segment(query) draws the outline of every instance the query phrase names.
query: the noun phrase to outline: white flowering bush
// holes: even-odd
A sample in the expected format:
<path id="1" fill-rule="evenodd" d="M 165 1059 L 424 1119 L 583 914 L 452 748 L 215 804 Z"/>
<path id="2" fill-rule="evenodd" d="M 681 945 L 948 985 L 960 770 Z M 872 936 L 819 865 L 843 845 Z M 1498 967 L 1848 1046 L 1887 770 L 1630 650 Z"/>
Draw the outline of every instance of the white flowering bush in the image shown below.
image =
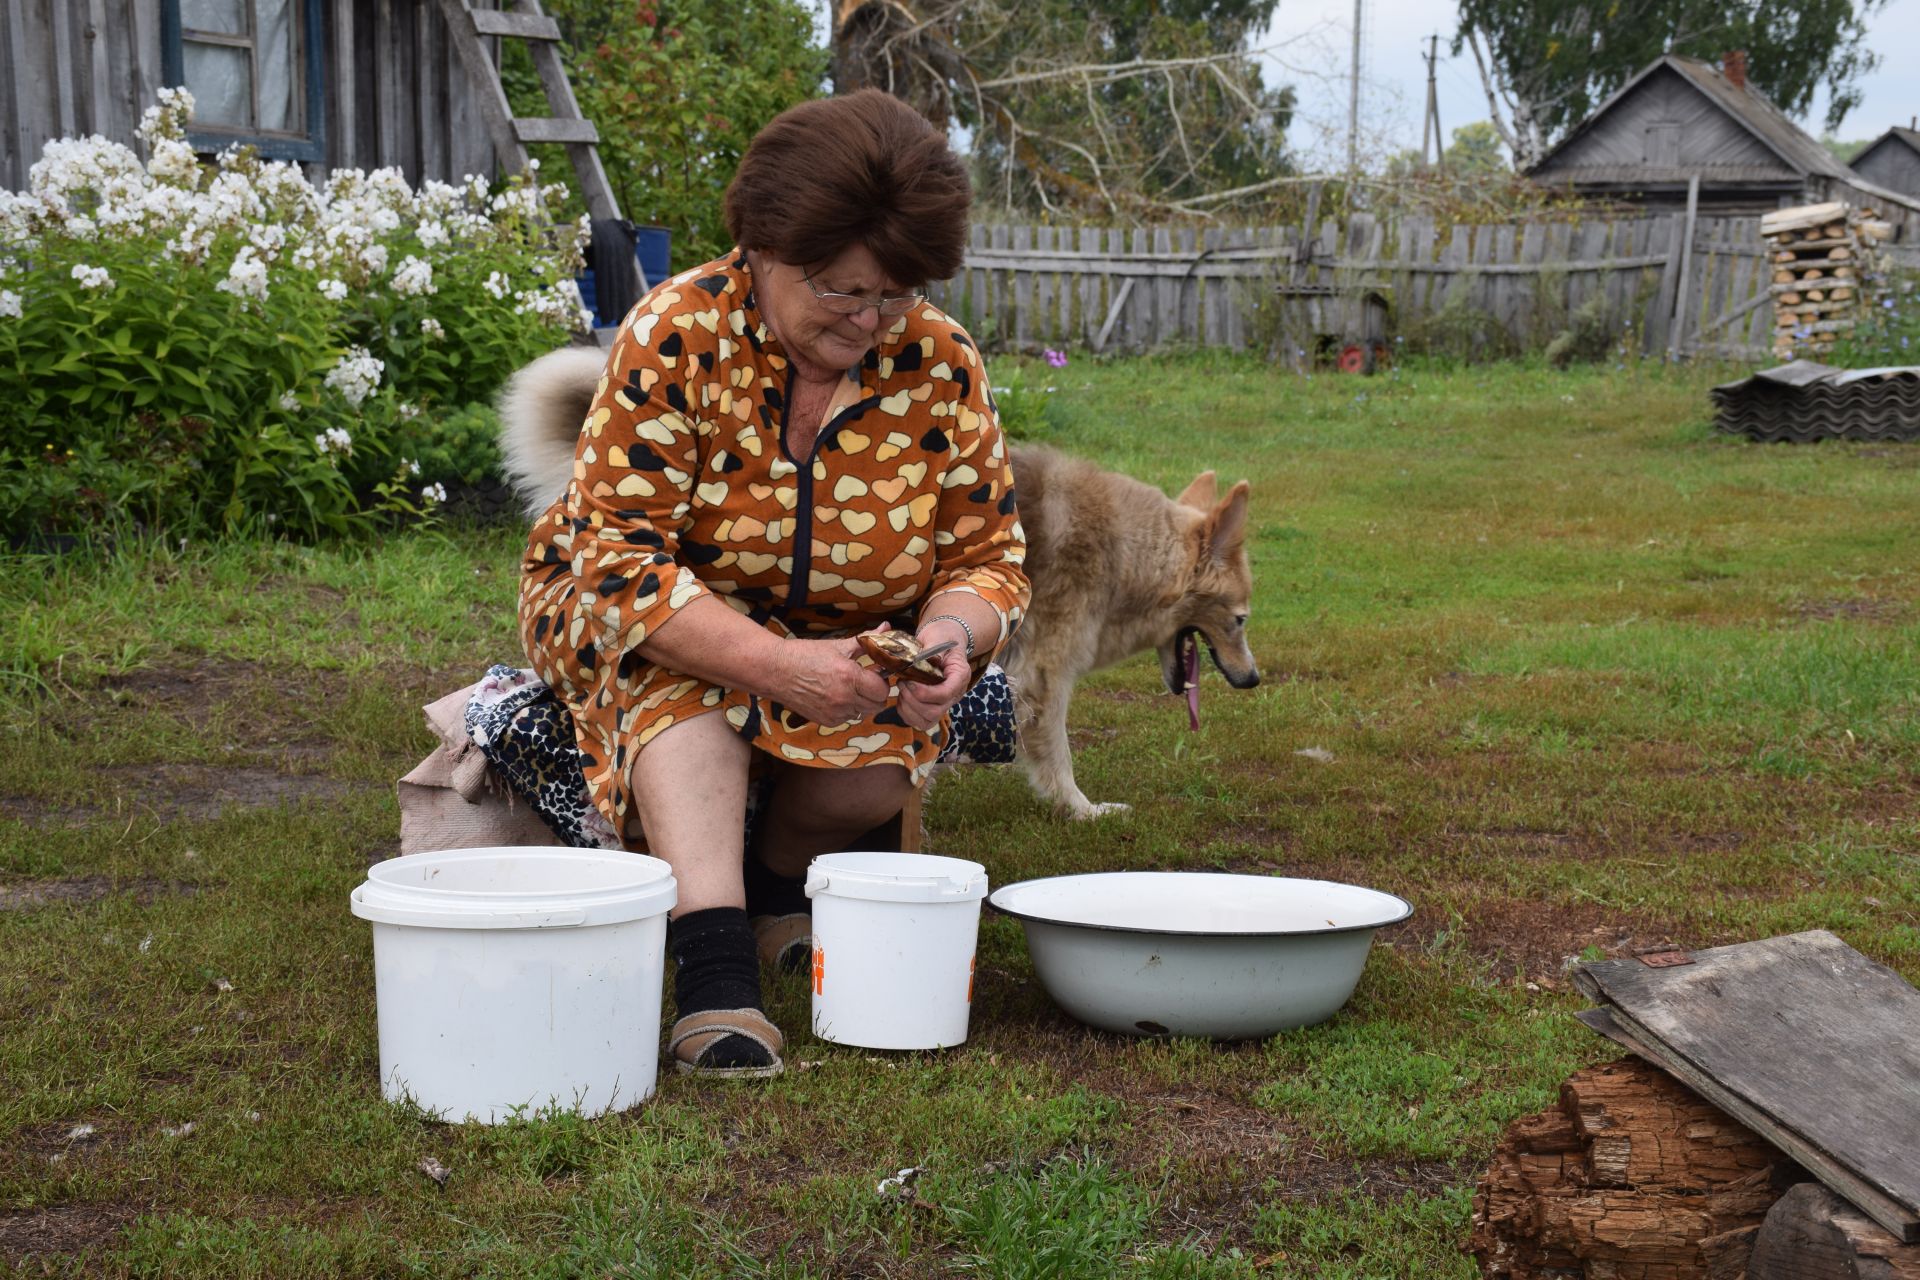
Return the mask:
<path id="1" fill-rule="evenodd" d="M 551 216 L 566 193 L 529 175 L 494 192 L 483 179 L 411 187 L 397 170 L 341 171 L 316 188 L 297 167 L 234 148 L 204 166 L 184 138 L 193 103 L 186 90 L 166 89 L 140 125 L 144 162 L 134 149 L 97 137 L 51 141 L 31 171 L 27 192 L 0 192 L 0 425 L 0 534 L 11 539 L 83 529 L 117 517 L 166 527 L 231 529 L 266 524 L 298 534 L 351 530 L 382 510 L 425 511 L 427 484 L 409 468 L 430 413 L 488 397 L 513 369 L 589 322 L 574 285 L 587 228 Z"/>

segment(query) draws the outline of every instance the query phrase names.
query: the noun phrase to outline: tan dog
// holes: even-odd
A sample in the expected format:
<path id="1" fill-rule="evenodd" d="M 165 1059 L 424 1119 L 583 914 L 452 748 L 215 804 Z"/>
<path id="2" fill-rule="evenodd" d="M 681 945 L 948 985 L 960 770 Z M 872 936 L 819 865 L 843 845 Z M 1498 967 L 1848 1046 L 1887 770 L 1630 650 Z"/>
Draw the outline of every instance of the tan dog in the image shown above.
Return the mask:
<path id="1" fill-rule="evenodd" d="M 1045 448 L 1022 446 L 1011 450 L 1021 519 L 1028 544 L 1026 569 L 1033 583 L 1033 600 L 1004 660 L 1016 698 L 1022 763 L 1035 790 L 1069 817 L 1090 818 L 1128 806 L 1090 803 L 1075 784 L 1065 722 L 1073 688 L 1080 677 L 1148 649 L 1158 650 L 1164 684 L 1174 694 L 1186 693 L 1189 678 L 1183 649 L 1203 639 L 1218 669 L 1237 689 L 1255 687 L 1261 678 L 1245 637 L 1252 581 L 1245 545 L 1248 484 L 1241 480 L 1221 500 L 1212 471 L 1203 473 L 1175 500 L 1144 483 Z M 545 510 L 571 479 L 576 440 L 605 365 L 603 352 L 568 347 L 531 362 L 512 377 L 500 397 L 504 467 L 530 518 Z"/>
<path id="2" fill-rule="evenodd" d="M 1253 688 L 1261 679 L 1246 638 L 1252 583 L 1245 542 L 1249 485 L 1243 479 L 1220 500 L 1213 471 L 1201 473 L 1176 500 L 1136 480 L 1043 447 L 1013 449 L 1019 509 L 1029 548 L 1025 566 L 1033 584 L 1032 604 L 1005 658 L 1018 709 L 1021 760 L 1034 790 L 1072 818 L 1090 818 L 1127 808 L 1124 804 L 1090 802 L 1075 784 L 1066 727 L 1069 700 L 1078 678 L 1148 649 L 1157 650 L 1166 689 L 1178 695 L 1187 692 L 1189 677 L 1184 649 L 1203 639 L 1218 669 L 1235 688 Z"/>

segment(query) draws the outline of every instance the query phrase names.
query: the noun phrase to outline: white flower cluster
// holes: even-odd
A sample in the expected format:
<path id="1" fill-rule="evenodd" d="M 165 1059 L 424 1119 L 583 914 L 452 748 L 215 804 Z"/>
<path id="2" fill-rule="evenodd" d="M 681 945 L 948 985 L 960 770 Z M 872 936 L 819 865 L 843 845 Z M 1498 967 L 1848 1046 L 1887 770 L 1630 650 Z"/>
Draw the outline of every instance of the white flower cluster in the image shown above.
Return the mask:
<path id="1" fill-rule="evenodd" d="M 580 331 L 592 330 L 594 314 L 584 306 L 576 282 L 571 279 L 565 279 L 543 289 L 518 291 L 514 295 L 516 313 L 533 313 L 552 323 L 563 324 Z"/>
<path id="2" fill-rule="evenodd" d="M 437 482 L 422 488 L 421 495 L 422 501 L 429 505 L 437 505 L 447 502 L 447 494 L 444 484 Z"/>
<path id="3" fill-rule="evenodd" d="M 377 391 L 384 373 L 384 362 L 373 356 L 365 347 L 351 346 L 325 378 L 325 385 L 340 392 L 349 404 L 356 408 Z"/>
<path id="4" fill-rule="evenodd" d="M 352 443 L 350 433 L 339 427 L 331 427 L 313 437 L 316 448 L 321 455 L 350 454 Z"/>
<path id="5" fill-rule="evenodd" d="M 268 294 L 268 275 L 267 264 L 257 256 L 253 244 L 241 246 L 229 268 L 227 278 L 214 286 L 217 290 L 230 293 L 239 298 L 244 307 L 249 300 L 265 300 Z"/>
<path id="6" fill-rule="evenodd" d="M 24 314 L 22 296 L 10 290 L 0 289 L 0 318 L 21 318 Z"/>
<path id="7" fill-rule="evenodd" d="M 420 328 L 423 335 L 437 341 L 445 338 L 445 331 L 440 321 L 432 316 L 421 318 Z"/>
<path id="8" fill-rule="evenodd" d="M 431 264 L 410 254 L 393 274 L 392 287 L 396 293 L 406 296 L 427 296 L 437 292 Z"/>
<path id="9" fill-rule="evenodd" d="M 415 190 L 398 169 L 339 170 L 317 189 L 296 164 L 264 161 L 251 151 L 232 148 L 204 167 L 185 137 L 195 101 L 185 89 L 167 88 L 143 116 L 137 133 L 148 157 L 144 163 L 134 149 L 99 136 L 50 140 L 30 172 L 27 192 L 0 192 L 0 279 L 34 262 L 39 243 L 54 235 L 86 244 L 119 244 L 151 237 L 157 252 L 225 275 L 215 287 L 250 304 L 264 301 L 282 274 L 298 273 L 292 284 L 339 303 L 355 291 L 389 289 L 401 297 L 422 298 L 440 293 L 441 263 L 454 254 L 485 254 L 497 245 L 528 266 L 535 281 L 569 278 L 578 267 L 588 224 L 569 225 L 556 237 L 550 221 L 565 188 L 538 182 L 537 173 L 495 195 L 484 177 L 470 176 L 458 185 L 429 180 Z M 76 267 L 73 277 L 89 290 L 114 287 L 106 267 Z M 515 296 L 506 271 L 495 271 L 486 288 L 496 300 Z M 556 302 L 528 305 L 522 307 L 554 320 L 569 319 Z"/>

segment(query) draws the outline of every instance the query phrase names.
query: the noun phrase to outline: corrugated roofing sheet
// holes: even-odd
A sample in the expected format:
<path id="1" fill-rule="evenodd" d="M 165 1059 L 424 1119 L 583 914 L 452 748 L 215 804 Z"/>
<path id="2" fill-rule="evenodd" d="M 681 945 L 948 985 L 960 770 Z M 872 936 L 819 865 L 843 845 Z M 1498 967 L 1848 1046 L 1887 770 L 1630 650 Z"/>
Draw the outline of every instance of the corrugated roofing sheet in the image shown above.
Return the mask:
<path id="1" fill-rule="evenodd" d="M 1711 389 L 1718 430 L 1768 442 L 1810 442 L 1830 438 L 1871 441 L 1920 441 L 1920 367 L 1889 367 L 1848 371 L 1802 359 Z"/>

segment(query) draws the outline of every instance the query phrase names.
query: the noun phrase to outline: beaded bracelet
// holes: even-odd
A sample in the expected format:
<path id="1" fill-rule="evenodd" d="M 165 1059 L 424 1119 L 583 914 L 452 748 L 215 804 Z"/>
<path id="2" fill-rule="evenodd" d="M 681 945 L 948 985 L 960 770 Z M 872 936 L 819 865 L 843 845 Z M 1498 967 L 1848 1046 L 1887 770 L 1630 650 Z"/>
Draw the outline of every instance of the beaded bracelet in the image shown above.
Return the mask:
<path id="1" fill-rule="evenodd" d="M 957 624 L 965 635 L 965 652 L 968 659 L 975 655 L 975 638 L 971 628 L 965 620 L 956 615 L 950 614 L 941 614 L 923 620 L 921 625 L 924 626 L 934 621 L 951 621 Z"/>

